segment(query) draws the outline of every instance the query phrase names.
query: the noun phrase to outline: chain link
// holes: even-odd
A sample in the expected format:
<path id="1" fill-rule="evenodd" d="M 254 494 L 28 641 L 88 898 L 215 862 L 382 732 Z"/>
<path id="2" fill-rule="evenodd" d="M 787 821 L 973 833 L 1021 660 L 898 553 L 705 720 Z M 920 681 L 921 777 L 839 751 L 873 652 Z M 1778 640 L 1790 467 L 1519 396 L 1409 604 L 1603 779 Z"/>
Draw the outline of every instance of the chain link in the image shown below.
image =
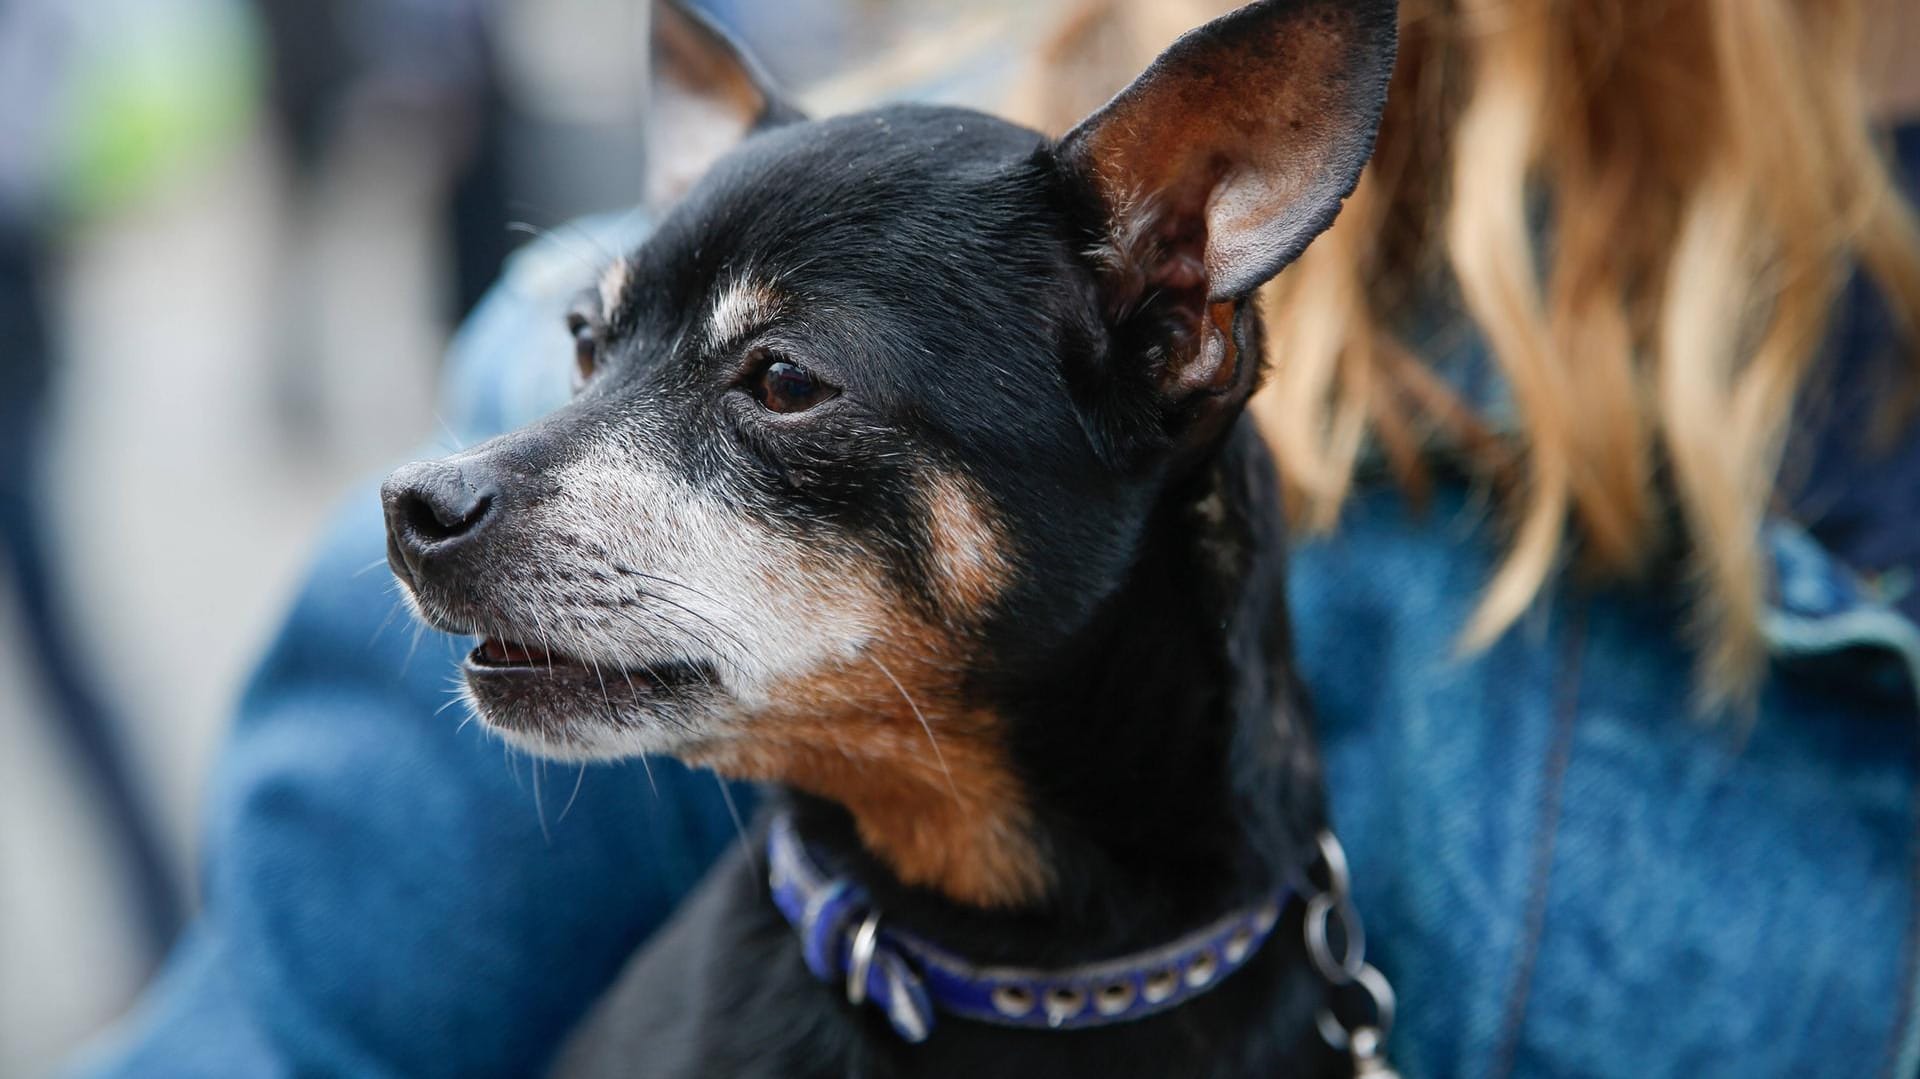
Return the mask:
<path id="1" fill-rule="evenodd" d="M 1309 900 L 1305 915 L 1304 933 L 1310 959 L 1321 976 L 1334 986 L 1344 986 L 1355 980 L 1365 965 L 1365 936 L 1358 914 L 1349 897 L 1322 893 Z M 1336 916 L 1339 922 L 1341 938 L 1345 945 L 1341 956 L 1335 958 L 1330 941 L 1330 923 Z"/>
<path id="2" fill-rule="evenodd" d="M 1310 963 L 1330 987 L 1329 1004 L 1315 1015 L 1320 1036 L 1336 1051 L 1352 1053 L 1357 1075 L 1387 1077 L 1395 1075 L 1382 1050 L 1395 1018 L 1396 998 L 1389 981 L 1378 969 L 1365 961 L 1365 928 L 1351 899 L 1349 867 L 1343 848 L 1329 830 L 1318 835 L 1320 866 L 1325 869 L 1326 887 L 1311 896 L 1305 912 L 1303 932 Z M 1365 1016 L 1351 1025 L 1335 1012 L 1335 998 L 1343 998 Z M 1332 926 L 1337 919 L 1342 947 L 1340 955 L 1334 955 Z"/>
<path id="3" fill-rule="evenodd" d="M 1321 1037 L 1335 1050 L 1345 1050 L 1360 1043 L 1359 1033 L 1368 1031 L 1376 1045 L 1383 1043 L 1393 1024 L 1395 1016 L 1396 998 L 1389 982 L 1377 968 L 1366 964 L 1351 984 L 1367 997 L 1367 1006 L 1371 1013 L 1371 1021 L 1349 1027 L 1328 1008 L 1320 1009 L 1316 1019 Z"/>

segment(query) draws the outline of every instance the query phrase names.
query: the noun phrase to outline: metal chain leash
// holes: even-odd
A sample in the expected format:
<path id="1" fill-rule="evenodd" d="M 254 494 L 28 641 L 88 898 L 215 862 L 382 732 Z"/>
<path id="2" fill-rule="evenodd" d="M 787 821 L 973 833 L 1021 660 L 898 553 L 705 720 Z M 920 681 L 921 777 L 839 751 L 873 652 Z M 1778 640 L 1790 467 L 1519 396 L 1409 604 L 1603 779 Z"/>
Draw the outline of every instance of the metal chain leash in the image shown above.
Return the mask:
<path id="1" fill-rule="evenodd" d="M 1343 847 L 1329 830 L 1318 834 L 1320 864 L 1326 879 L 1324 887 L 1309 877 L 1308 890 L 1313 892 L 1306 908 L 1303 932 L 1310 962 L 1329 987 L 1329 1003 L 1315 1015 L 1320 1035 L 1334 1050 L 1351 1053 L 1357 1079 L 1398 1079 L 1398 1074 L 1387 1061 L 1383 1047 L 1394 1022 L 1395 996 L 1388 980 L 1379 970 L 1365 961 L 1365 928 L 1351 899 L 1349 867 Z"/>

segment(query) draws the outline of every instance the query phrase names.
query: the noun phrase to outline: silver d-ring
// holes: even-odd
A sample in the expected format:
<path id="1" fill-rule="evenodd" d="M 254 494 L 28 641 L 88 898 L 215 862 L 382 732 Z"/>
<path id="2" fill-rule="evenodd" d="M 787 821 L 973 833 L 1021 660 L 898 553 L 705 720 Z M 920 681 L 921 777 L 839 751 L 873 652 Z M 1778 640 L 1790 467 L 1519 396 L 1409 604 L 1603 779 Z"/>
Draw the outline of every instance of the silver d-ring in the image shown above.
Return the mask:
<path id="1" fill-rule="evenodd" d="M 1382 1044 L 1393 1028 L 1396 1016 L 1397 999 L 1389 981 L 1381 971 L 1369 964 L 1364 964 L 1354 980 L 1373 998 L 1375 1013 L 1375 1022 L 1371 1025 L 1378 1030 Z"/>
<path id="2" fill-rule="evenodd" d="M 1316 836 L 1321 859 L 1328 871 L 1328 886 L 1324 891 L 1343 900 L 1350 892 L 1350 877 L 1349 864 L 1342 845 L 1330 830 L 1323 830 Z"/>
<path id="3" fill-rule="evenodd" d="M 1350 1040 L 1348 1032 L 1330 1010 L 1323 1007 L 1316 1011 L 1316 1024 L 1320 1035 L 1325 1043 L 1336 1052 L 1344 1052 L 1349 1048 Z"/>
<path id="4" fill-rule="evenodd" d="M 1368 995 L 1373 1007 L 1373 1022 L 1360 1024 L 1352 1029 L 1357 1030 L 1370 1028 L 1376 1032 L 1378 1042 L 1383 1045 L 1391 1031 L 1396 1017 L 1396 997 L 1387 978 L 1373 965 L 1364 965 L 1353 980 Z M 1350 1032 L 1329 1008 L 1323 1007 L 1316 1012 L 1316 1024 L 1323 1040 L 1336 1051 L 1345 1052 L 1351 1043 Z"/>
<path id="5" fill-rule="evenodd" d="M 1363 925 L 1349 899 L 1323 892 L 1309 900 L 1304 919 L 1304 936 L 1310 959 L 1323 978 L 1335 985 L 1345 985 L 1357 979 L 1365 965 L 1365 939 Z M 1339 916 L 1345 938 L 1344 953 L 1337 961 L 1332 953 L 1329 936 L 1329 921 L 1336 912 Z"/>
<path id="6" fill-rule="evenodd" d="M 846 993 L 849 1003 L 856 1006 L 863 1004 L 867 996 L 867 981 L 877 946 L 877 934 L 880 917 L 879 911 L 869 913 L 856 932 L 852 940 L 846 987 Z"/>

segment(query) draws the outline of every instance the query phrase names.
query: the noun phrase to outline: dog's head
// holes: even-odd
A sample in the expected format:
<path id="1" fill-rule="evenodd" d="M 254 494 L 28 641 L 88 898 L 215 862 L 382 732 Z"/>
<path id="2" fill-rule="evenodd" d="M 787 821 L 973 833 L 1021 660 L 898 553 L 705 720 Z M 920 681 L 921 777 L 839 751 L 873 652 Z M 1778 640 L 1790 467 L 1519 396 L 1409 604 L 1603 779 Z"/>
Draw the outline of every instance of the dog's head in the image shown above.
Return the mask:
<path id="1" fill-rule="evenodd" d="M 996 836 L 997 864 L 912 870 L 972 899 L 1009 902 L 1038 888 L 1041 872 L 1018 855 L 1019 784 L 1005 758 L 1005 699 L 1060 656 L 1129 574 L 1148 517 L 1170 483 L 1218 444 L 1255 384 L 1260 346 L 1251 295 L 1330 223 L 1369 154 L 1394 53 L 1392 0 L 1268 0 L 1186 35 L 1116 99 L 1058 142 L 970 110 L 905 106 L 811 122 L 783 103 L 722 34 L 672 6 L 656 5 L 656 112 L 683 122 L 657 131 L 653 189 L 674 202 L 647 243 L 611 265 L 570 314 L 580 376 L 573 402 L 540 422 L 448 458 L 403 467 L 384 486 L 392 565 L 428 622 L 482 639 L 463 670 L 478 714 L 505 737 L 544 754 L 600 758 L 666 752 L 734 774 L 778 779 L 848 803 L 866 831 L 907 828 L 878 846 L 953 845 L 953 828 L 916 803 L 923 793 Z"/>

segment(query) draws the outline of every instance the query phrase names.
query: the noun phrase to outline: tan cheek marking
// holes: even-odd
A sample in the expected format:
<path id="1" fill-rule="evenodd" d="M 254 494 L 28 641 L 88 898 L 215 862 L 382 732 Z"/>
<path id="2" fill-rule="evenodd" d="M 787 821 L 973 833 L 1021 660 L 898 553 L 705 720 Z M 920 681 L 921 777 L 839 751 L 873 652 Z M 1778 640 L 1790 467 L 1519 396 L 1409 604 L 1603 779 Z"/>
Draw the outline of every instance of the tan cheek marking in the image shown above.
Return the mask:
<path id="1" fill-rule="evenodd" d="M 779 311 L 780 303 L 778 295 L 766 286 L 751 282 L 735 282 L 728 285 L 715 301 L 709 321 L 708 339 L 711 345 L 717 348 L 732 342 L 772 320 Z"/>
<path id="2" fill-rule="evenodd" d="M 624 297 L 631 270 L 629 262 L 623 258 L 617 260 L 603 272 L 598 287 L 603 322 L 612 322 Z"/>
<path id="3" fill-rule="evenodd" d="M 690 761 L 736 777 L 780 782 L 845 806 L 854 818 L 862 840 L 904 883 L 935 889 L 960 902 L 982 907 L 1015 907 L 1040 899 L 1051 886 L 1051 872 L 1034 844 L 1024 790 L 1007 757 L 999 717 L 958 704 L 963 657 L 952 635 L 914 617 L 890 615 L 867 655 L 834 663 L 770 687 L 767 705 L 745 719 L 734 736 L 690 756 Z M 895 612 L 906 608 L 875 593 L 875 600 Z"/>
<path id="4" fill-rule="evenodd" d="M 938 476 L 927 485 L 925 494 L 936 584 L 947 602 L 963 614 L 979 614 L 1003 593 L 1012 573 L 1005 538 L 999 524 L 984 507 L 983 500 L 972 492 L 970 482 L 949 476 Z"/>

